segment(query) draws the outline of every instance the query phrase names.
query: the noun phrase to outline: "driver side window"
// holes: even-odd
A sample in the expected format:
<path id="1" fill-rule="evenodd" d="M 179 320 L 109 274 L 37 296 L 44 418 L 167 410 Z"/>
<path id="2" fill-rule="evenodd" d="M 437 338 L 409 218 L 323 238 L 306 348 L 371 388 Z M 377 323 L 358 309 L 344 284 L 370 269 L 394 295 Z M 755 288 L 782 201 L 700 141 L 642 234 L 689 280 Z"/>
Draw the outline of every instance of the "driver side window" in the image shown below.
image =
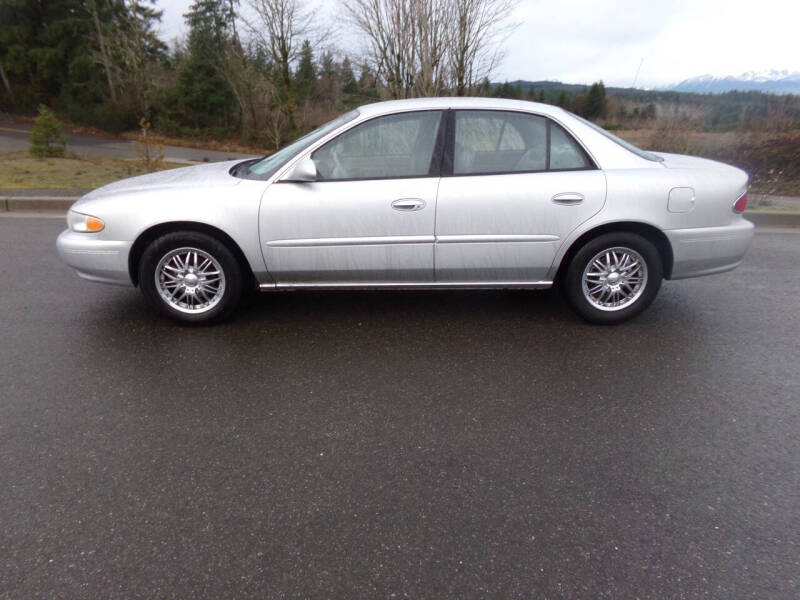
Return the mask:
<path id="1" fill-rule="evenodd" d="M 385 116 L 370 120 L 347 131 L 316 151 L 312 156 L 317 166 L 318 178 L 325 181 L 338 180 L 421 177 L 436 174 L 432 164 L 442 111 L 420 111 Z"/>

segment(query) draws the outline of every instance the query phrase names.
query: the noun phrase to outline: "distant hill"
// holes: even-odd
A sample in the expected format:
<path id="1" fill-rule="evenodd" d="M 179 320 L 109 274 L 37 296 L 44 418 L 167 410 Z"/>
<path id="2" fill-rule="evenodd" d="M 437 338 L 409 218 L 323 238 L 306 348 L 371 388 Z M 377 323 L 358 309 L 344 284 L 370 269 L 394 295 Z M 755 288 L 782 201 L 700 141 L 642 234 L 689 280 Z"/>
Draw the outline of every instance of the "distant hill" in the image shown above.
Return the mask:
<path id="1" fill-rule="evenodd" d="M 541 90 L 548 91 L 552 90 L 557 91 L 565 90 L 566 92 L 577 93 L 588 90 L 589 85 L 563 83 L 559 81 L 538 81 L 516 80 L 508 82 L 509 85 L 520 88 L 524 92 L 528 90 L 532 87 L 537 91 Z M 498 87 L 503 84 L 499 82 L 491 83 L 491 87 Z"/>
<path id="2" fill-rule="evenodd" d="M 517 80 L 507 82 L 510 86 L 521 89 L 523 93 L 532 88 L 537 92 L 541 91 L 548 92 L 559 92 L 563 90 L 569 94 L 576 94 L 590 91 L 591 84 L 580 84 L 564 83 L 559 81 L 549 80 L 530 81 L 526 80 Z M 620 87 L 606 86 L 606 92 L 612 95 L 623 96 L 638 95 L 636 96 L 648 95 L 652 95 L 653 90 L 647 90 L 639 88 L 624 88 Z M 490 84 L 490 88 L 496 88 L 506 84 L 506 83 L 494 82 Z"/>
<path id="3" fill-rule="evenodd" d="M 736 77 L 715 77 L 711 75 L 705 75 L 688 79 L 667 89 L 680 92 L 707 93 L 715 94 L 733 91 L 757 91 L 778 94 L 800 94 L 800 72 L 779 71 L 771 70 L 760 72 L 748 72 Z"/>
<path id="4" fill-rule="evenodd" d="M 489 85 L 493 90 L 506 85 L 519 89 L 525 95 L 532 87 L 536 93 L 544 93 L 546 101 L 552 103 L 561 91 L 566 92 L 568 96 L 574 96 L 578 94 L 589 92 L 591 84 L 575 84 L 549 80 L 530 81 L 524 80 L 517 80 L 506 82 L 494 82 Z M 658 90 L 647 90 L 639 88 L 607 87 L 606 91 L 607 95 L 642 103 L 646 103 L 666 99 L 673 100 L 679 96 L 677 92 Z"/>
<path id="5" fill-rule="evenodd" d="M 760 72 L 748 72 L 736 77 L 716 77 L 709 74 L 688 79 L 676 85 L 647 90 L 636 88 L 606 87 L 607 93 L 623 97 L 638 96 L 649 93 L 657 95 L 661 92 L 672 92 L 702 94 L 720 94 L 734 91 L 749 92 L 753 91 L 776 94 L 800 94 L 800 72 L 778 71 L 773 70 Z M 538 81 L 517 80 L 508 82 L 511 86 L 518 87 L 524 92 L 533 87 L 537 92 L 541 90 L 559 92 L 563 90 L 570 94 L 574 94 L 588 91 L 589 85 L 564 83 L 559 81 Z M 494 88 L 504 84 L 494 81 L 490 86 Z"/>

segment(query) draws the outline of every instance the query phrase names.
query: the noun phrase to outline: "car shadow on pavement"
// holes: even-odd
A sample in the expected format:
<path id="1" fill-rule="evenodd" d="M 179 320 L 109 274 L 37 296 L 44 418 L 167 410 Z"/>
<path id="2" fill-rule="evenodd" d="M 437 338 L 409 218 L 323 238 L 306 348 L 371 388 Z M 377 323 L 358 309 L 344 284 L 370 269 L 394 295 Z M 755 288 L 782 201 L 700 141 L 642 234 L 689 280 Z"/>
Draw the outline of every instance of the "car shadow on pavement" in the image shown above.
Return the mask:
<path id="1" fill-rule="evenodd" d="M 490 315 L 494 317 L 550 320 L 554 317 L 570 319 L 574 317 L 565 305 L 559 292 L 555 290 L 444 290 L 430 291 L 365 290 L 361 291 L 300 291 L 256 294 L 232 320 L 236 322 L 249 322 L 254 320 L 304 317 L 324 319 L 346 317 L 407 319 L 450 318 L 484 318 Z"/>

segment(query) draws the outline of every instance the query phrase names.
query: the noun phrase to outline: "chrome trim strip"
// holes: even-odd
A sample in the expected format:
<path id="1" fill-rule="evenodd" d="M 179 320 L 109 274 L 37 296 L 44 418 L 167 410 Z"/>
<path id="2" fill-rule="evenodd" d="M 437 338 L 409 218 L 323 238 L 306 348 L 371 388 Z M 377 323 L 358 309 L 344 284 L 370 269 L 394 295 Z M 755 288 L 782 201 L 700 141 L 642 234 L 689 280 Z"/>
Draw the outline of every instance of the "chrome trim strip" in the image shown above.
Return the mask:
<path id="1" fill-rule="evenodd" d="M 70 254 L 93 255 L 119 255 L 121 251 L 117 250 L 103 250 L 81 249 L 75 249 L 65 248 L 62 252 Z"/>
<path id="2" fill-rule="evenodd" d="M 471 282 L 460 281 L 458 282 L 356 282 L 322 283 L 287 282 L 262 284 L 258 287 L 263 291 L 271 290 L 300 289 L 440 289 L 492 289 L 515 288 L 529 288 L 533 289 L 550 287 L 554 283 L 550 281 L 479 281 Z"/>
<path id="3" fill-rule="evenodd" d="M 560 240 L 558 236 L 546 234 L 535 234 L 531 235 L 521 234 L 473 234 L 467 235 L 423 236 L 387 236 L 365 237 L 321 238 L 271 240 L 265 244 L 269 247 L 311 247 L 405 244 L 434 243 L 486 243 L 509 242 L 551 242 Z"/>
<path id="4" fill-rule="evenodd" d="M 436 237 L 436 242 L 444 244 L 451 243 L 486 243 L 509 242 L 551 242 L 559 240 L 559 236 L 546 234 L 534 234 L 530 235 L 522 234 L 471 234 L 469 235 L 445 235 Z"/>
<path id="5" fill-rule="evenodd" d="M 430 243 L 434 243 L 434 236 L 383 236 L 379 237 L 355 237 L 333 238 L 293 239 L 275 240 L 269 241 L 265 244 L 270 247 L 312 247 L 335 246 L 381 245 L 404 244 L 409 244 Z"/>

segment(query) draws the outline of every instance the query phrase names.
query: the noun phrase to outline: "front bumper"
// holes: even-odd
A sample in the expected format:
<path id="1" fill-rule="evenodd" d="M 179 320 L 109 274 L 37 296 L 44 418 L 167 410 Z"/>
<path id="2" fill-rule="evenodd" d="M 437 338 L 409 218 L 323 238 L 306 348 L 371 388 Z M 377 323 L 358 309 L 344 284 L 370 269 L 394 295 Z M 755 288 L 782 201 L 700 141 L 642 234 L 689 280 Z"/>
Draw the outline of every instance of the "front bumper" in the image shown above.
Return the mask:
<path id="1" fill-rule="evenodd" d="M 59 255 L 64 262 L 75 269 L 80 277 L 91 281 L 132 286 L 128 268 L 128 257 L 133 242 L 110 241 L 97 239 L 97 234 L 87 233 L 77 233 L 67 229 L 58 236 L 56 245 Z"/>
<path id="2" fill-rule="evenodd" d="M 671 280 L 712 274 L 732 270 L 740 264 L 752 241 L 754 233 L 754 224 L 744 219 L 739 219 L 735 224 L 727 226 L 668 230 L 664 231 L 672 246 L 673 254 L 673 266 Z"/>

